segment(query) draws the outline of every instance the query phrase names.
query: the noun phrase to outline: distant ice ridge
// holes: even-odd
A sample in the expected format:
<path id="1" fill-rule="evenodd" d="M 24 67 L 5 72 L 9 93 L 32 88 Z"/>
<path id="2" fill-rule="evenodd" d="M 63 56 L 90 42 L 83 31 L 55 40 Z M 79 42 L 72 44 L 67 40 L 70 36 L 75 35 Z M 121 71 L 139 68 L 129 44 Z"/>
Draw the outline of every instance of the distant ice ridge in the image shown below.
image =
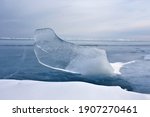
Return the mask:
<path id="1" fill-rule="evenodd" d="M 108 61 L 105 50 L 97 49 L 97 48 L 81 46 L 70 43 L 63 40 L 58 37 L 53 30 L 48 28 L 43 28 L 45 29 L 37 29 L 35 32 L 35 45 L 34 50 L 37 58 L 39 62 L 40 63 L 45 66 L 51 68 L 64 71 L 67 72 L 76 73 L 84 75 L 92 76 L 96 75 L 106 76 L 110 76 L 114 75 L 114 70 L 111 65 Z"/>

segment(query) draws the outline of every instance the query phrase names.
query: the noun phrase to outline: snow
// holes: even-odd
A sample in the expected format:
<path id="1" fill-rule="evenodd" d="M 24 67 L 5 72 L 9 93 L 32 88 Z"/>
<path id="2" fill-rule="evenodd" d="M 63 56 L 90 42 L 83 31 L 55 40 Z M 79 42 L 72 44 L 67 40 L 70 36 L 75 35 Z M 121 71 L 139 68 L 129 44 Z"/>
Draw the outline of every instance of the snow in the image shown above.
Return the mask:
<path id="1" fill-rule="evenodd" d="M 123 66 L 136 62 L 134 61 L 130 61 L 128 62 L 124 62 L 126 63 L 120 62 L 110 63 L 114 70 L 114 73 L 117 74 L 121 75 L 121 71 L 120 73 L 121 69 L 121 68 L 125 67 Z"/>
<path id="2" fill-rule="evenodd" d="M 42 100 L 40 99 L 46 100 L 44 99 L 61 100 L 85 100 L 96 100 L 100 99 L 113 100 L 127 100 L 131 99 L 132 100 L 139 99 L 141 100 L 146 99 L 150 99 L 150 94 L 143 94 L 132 92 L 131 92 L 124 90 L 117 86 L 110 86 L 112 87 L 96 85 L 82 82 L 43 82 L 39 81 L 19 80 L 0 80 L 0 99 L 7 99 L 11 100 L 24 99 L 37 99 Z"/>

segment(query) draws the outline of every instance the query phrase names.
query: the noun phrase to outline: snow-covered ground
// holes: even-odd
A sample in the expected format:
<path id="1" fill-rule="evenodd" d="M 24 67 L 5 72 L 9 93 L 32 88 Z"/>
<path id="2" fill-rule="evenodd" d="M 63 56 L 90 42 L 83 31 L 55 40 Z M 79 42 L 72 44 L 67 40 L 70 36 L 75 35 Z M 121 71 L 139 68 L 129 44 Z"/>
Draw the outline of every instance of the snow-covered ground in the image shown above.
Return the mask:
<path id="1" fill-rule="evenodd" d="M 143 94 L 132 92 L 126 91 L 117 86 L 110 86 L 112 87 L 96 85 L 82 82 L 44 82 L 38 81 L 22 80 L 0 80 L 0 99 L 33 99 L 46 99 L 59 100 L 57 99 L 64 100 L 77 100 L 81 99 L 82 100 L 88 100 L 95 99 L 93 100 L 103 99 L 120 100 L 133 99 L 135 100 L 136 99 L 140 100 L 150 99 L 150 94 Z"/>

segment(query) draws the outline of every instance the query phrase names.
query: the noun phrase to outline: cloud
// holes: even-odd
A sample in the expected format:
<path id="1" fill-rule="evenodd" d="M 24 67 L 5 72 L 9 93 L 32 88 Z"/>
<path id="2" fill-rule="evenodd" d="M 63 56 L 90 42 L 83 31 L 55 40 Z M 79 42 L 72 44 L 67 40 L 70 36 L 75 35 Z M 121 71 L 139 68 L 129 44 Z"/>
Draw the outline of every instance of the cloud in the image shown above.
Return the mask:
<path id="1" fill-rule="evenodd" d="M 25 37 L 28 36 L 32 37 L 33 33 L 36 28 L 49 27 L 53 28 L 60 36 L 64 38 L 68 36 L 71 37 L 82 37 L 101 38 L 105 39 L 110 38 L 123 38 L 140 37 L 139 39 L 145 38 L 149 39 L 150 35 L 147 33 L 143 33 L 149 31 L 150 22 L 150 10 L 149 6 L 150 2 L 149 0 L 95 0 L 74 0 L 76 1 L 70 0 L 43 0 L 45 1 L 37 0 L 0 0 L 0 36 L 21 36 Z"/>

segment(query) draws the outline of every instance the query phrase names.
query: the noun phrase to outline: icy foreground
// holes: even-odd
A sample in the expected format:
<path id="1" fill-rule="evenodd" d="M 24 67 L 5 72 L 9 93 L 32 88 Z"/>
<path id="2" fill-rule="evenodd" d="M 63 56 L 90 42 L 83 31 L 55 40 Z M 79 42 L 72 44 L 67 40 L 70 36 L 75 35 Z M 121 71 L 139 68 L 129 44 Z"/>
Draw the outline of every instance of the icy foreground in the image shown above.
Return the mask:
<path id="1" fill-rule="evenodd" d="M 64 100 L 77 99 L 75 100 L 82 99 L 90 99 L 88 100 L 95 99 L 120 99 L 118 100 L 125 99 L 150 99 L 150 95 L 148 94 L 143 94 L 125 91 L 119 87 L 112 86 L 114 87 L 101 86 L 87 83 L 81 82 L 45 82 L 35 81 L 31 81 L 7 80 L 0 80 L 0 99 L 51 99 L 58 100 L 56 99 Z"/>

